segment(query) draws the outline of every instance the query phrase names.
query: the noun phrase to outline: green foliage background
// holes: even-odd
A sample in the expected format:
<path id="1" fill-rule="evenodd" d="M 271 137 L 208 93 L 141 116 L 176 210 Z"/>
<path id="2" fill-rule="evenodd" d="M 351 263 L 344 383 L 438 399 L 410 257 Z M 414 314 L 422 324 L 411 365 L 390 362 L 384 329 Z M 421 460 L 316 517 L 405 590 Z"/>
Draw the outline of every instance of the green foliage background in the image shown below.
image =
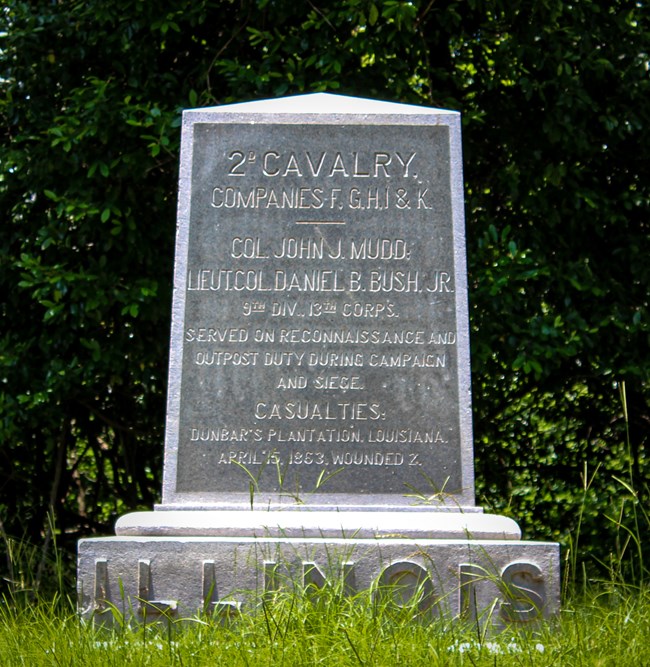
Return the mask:
<path id="1" fill-rule="evenodd" d="M 628 549 L 620 529 L 648 499 L 650 328 L 647 291 L 650 285 L 650 12 L 645 2 L 534 0 L 350 0 L 297 2 L 288 0 L 66 0 L 62 2 L 9 0 L 0 11 L 0 310 L 0 532 L 47 545 L 52 537 L 47 512 L 54 514 L 59 544 L 72 555 L 78 537 L 111 532 L 114 516 L 133 508 L 151 508 L 160 488 L 181 109 L 325 90 L 333 92 L 461 110 L 463 118 L 476 453 L 479 503 L 519 519 L 527 538 L 556 539 L 574 546 L 579 521 L 582 554 L 604 562 Z"/>

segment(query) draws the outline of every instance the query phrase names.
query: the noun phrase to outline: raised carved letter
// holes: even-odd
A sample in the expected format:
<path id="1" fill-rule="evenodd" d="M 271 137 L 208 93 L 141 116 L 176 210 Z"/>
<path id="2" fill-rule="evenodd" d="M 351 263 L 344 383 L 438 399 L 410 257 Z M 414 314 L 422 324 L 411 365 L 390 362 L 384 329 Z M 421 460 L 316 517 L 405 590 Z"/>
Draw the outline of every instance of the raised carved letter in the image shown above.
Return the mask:
<path id="1" fill-rule="evenodd" d="M 534 620 L 540 617 L 546 602 L 545 583 L 542 570 L 534 563 L 522 561 L 511 563 L 504 568 L 501 575 L 505 600 L 501 605 L 501 615 L 504 620 L 511 622 L 526 622 Z"/>
<path id="2" fill-rule="evenodd" d="M 411 561 L 398 561 L 386 567 L 382 572 L 378 580 L 377 597 L 381 599 L 387 599 L 400 608 L 417 601 L 418 611 L 426 611 L 434 604 L 434 588 L 427 570 L 419 564 Z"/>

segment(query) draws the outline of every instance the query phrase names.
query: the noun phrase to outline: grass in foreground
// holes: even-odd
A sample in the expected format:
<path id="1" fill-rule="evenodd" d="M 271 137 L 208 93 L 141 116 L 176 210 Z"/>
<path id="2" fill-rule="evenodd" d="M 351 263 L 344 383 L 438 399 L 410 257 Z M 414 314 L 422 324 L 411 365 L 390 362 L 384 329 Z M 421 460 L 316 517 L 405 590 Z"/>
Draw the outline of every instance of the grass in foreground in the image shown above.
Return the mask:
<path id="1" fill-rule="evenodd" d="M 504 665 L 637 666 L 650 664 L 650 591 L 610 587 L 586 600 L 565 604 L 557 620 L 528 631 L 507 631 L 498 636 L 484 637 L 474 628 L 436 620 L 423 620 L 411 609 L 378 608 L 368 600 L 350 600 L 332 595 L 279 597 L 224 625 L 209 620 L 193 619 L 163 627 L 124 626 L 109 630 L 81 623 L 69 604 L 58 602 L 23 605 L 4 602 L 0 606 L 0 665 L 45 665 L 141 666 L 265 665 L 371 665 L 484 666 Z"/>

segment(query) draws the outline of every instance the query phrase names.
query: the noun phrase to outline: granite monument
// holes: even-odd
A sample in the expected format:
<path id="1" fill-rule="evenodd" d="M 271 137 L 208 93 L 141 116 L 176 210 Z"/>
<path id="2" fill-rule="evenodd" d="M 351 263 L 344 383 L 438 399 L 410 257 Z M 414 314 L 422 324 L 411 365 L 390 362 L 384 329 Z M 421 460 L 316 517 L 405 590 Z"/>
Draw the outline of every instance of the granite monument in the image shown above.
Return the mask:
<path id="1" fill-rule="evenodd" d="M 350 590 L 394 583 L 427 592 L 423 603 L 453 617 L 499 607 L 489 623 L 529 622 L 556 612 L 559 598 L 559 545 L 524 541 L 514 520 L 484 513 L 475 505 L 460 118 L 455 112 L 325 94 L 310 95 L 185 111 L 183 121 L 163 493 L 156 510 L 121 516 L 114 537 L 82 540 L 79 545 L 79 606 L 85 616 L 102 617 L 113 605 L 137 616 L 186 616 L 202 611 L 231 611 L 263 591 L 343 578 Z"/>

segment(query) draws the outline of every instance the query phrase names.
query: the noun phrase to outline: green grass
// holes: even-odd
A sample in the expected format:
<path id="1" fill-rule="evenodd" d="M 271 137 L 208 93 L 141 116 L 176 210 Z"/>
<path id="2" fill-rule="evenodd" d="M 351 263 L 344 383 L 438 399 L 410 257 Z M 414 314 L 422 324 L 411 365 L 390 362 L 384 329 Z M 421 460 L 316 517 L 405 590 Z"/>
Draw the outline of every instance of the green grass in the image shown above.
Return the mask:
<path id="1" fill-rule="evenodd" d="M 643 511 L 630 532 L 619 522 L 622 547 L 614 552 L 610 563 L 600 563 L 601 580 L 589 579 L 570 549 L 564 556 L 564 601 L 558 617 L 532 627 L 518 626 L 497 634 L 488 634 L 475 625 L 422 614 L 417 596 L 400 607 L 390 595 L 373 598 L 372 591 L 363 591 L 351 598 L 343 594 L 342 584 L 293 593 L 280 591 L 268 594 L 242 614 L 222 621 L 201 616 L 162 624 L 141 625 L 124 623 L 116 610 L 113 614 L 114 627 L 109 629 L 82 622 L 66 592 L 73 588 L 58 572 L 64 567 L 56 559 L 48 565 L 46 579 L 59 592 L 37 591 L 32 573 L 40 560 L 36 548 L 7 539 L 7 552 L 14 559 L 7 571 L 13 575 L 4 595 L 0 595 L 0 666 L 36 666 L 204 666 L 214 665 L 239 666 L 349 665 L 504 666 L 650 666 L 650 591 L 647 567 L 637 546 L 650 527 L 647 513 Z"/>
<path id="2" fill-rule="evenodd" d="M 70 601 L 24 603 L 5 600 L 0 607 L 0 666 L 18 665 L 169 666 L 237 665 L 260 667 L 264 665 L 428 665 L 536 665 L 588 665 L 637 666 L 650 664 L 650 591 L 610 585 L 580 601 L 568 601 L 556 620 L 529 630 L 507 631 L 498 636 L 484 637 L 474 628 L 457 623 L 421 619 L 411 606 L 401 609 L 378 607 L 362 594 L 351 600 L 335 594 L 275 596 L 256 609 L 224 624 L 197 618 L 162 626 L 119 626 L 110 630 L 80 622 Z"/>
<path id="3" fill-rule="evenodd" d="M 156 625 L 125 624 L 117 611 L 112 614 L 114 626 L 111 630 L 80 621 L 72 600 L 66 596 L 74 584 L 63 576 L 65 565 L 56 557 L 40 568 L 42 578 L 35 576 L 44 557 L 37 547 L 4 536 L 7 557 L 4 594 L 0 594 L 0 667 L 9 666 L 184 666 L 273 666 L 324 665 L 391 666 L 400 665 L 453 666 L 587 666 L 638 667 L 650 664 L 650 578 L 642 546 L 650 531 L 650 518 L 631 485 L 621 483 L 628 493 L 621 500 L 621 510 L 603 518 L 614 522 L 619 536 L 609 562 L 591 563 L 601 575 L 596 581 L 578 556 L 579 533 L 565 552 L 562 608 L 557 617 L 548 622 L 488 635 L 475 625 L 422 615 L 416 598 L 398 608 L 390 595 L 373 598 L 372 591 L 362 591 L 350 599 L 335 584 L 319 590 L 269 593 L 254 607 L 249 606 L 242 614 L 224 621 L 197 617 Z"/>
<path id="4" fill-rule="evenodd" d="M 421 615 L 417 598 L 397 608 L 387 595 L 382 603 L 367 590 L 349 598 L 335 586 L 299 593 L 274 593 L 240 615 L 224 621 L 200 617 L 153 625 L 125 624 L 115 611 L 113 629 L 82 622 L 67 594 L 73 583 L 64 579 L 65 565 L 59 560 L 54 540 L 54 559 L 46 561 L 43 550 L 5 535 L 0 522 L 0 537 L 6 553 L 5 593 L 0 595 L 0 667 L 9 666 L 179 666 L 298 666 L 302 665 L 411 666 L 553 666 L 642 667 L 650 664 L 650 574 L 644 552 L 650 530 L 650 515 L 641 499 L 650 497 L 647 487 L 641 495 L 633 487 L 631 470 L 628 479 L 615 479 L 621 489 L 617 511 L 601 516 L 615 526 L 617 536 L 608 562 L 591 563 L 589 569 L 579 555 L 581 511 L 575 535 L 571 536 L 564 560 L 563 606 L 557 617 L 548 622 L 489 635 L 475 625 Z M 585 467 L 583 486 L 585 500 L 595 473 L 588 475 Z M 602 577 L 597 581 L 591 574 L 594 565 Z M 623 385 L 622 402 L 627 415 Z"/>

